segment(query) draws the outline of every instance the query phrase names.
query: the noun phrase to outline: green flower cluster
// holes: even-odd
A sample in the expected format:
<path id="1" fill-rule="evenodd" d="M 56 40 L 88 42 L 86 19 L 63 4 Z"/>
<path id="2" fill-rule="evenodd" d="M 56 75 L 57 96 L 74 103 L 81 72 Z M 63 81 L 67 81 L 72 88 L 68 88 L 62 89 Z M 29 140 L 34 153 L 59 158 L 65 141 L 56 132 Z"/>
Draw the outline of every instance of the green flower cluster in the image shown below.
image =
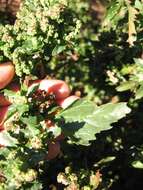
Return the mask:
<path id="1" fill-rule="evenodd" d="M 75 13 L 71 10 L 67 0 L 60 1 L 50 0 L 49 1 L 45 0 L 25 0 L 22 4 L 20 9 L 17 14 L 17 18 L 13 26 L 8 24 L 4 26 L 1 23 L 0 28 L 0 57 L 2 62 L 6 59 L 11 60 L 15 64 L 16 72 L 17 76 L 23 76 L 23 74 L 29 75 L 29 74 L 33 73 L 36 68 L 36 65 L 40 63 L 44 65 L 48 64 L 49 60 L 54 56 L 58 55 L 64 51 L 72 51 L 73 47 L 75 44 L 77 35 L 80 30 L 81 25 Z"/>

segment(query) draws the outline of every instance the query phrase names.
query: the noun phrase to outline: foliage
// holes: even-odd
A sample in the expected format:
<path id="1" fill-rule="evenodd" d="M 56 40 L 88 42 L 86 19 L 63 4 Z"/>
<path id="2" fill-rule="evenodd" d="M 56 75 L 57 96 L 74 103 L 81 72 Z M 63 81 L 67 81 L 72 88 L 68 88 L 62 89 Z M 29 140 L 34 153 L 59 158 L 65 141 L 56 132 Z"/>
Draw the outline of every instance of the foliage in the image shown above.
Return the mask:
<path id="1" fill-rule="evenodd" d="M 9 110 L 5 125 L 7 132 L 0 132 L 0 145 L 5 144 L 6 147 L 0 149 L 0 189 L 29 189 L 33 190 L 48 189 L 65 189 L 69 190 L 76 187 L 77 189 L 90 190 L 98 188 L 102 190 L 115 189 L 138 189 L 143 185 L 141 181 L 142 177 L 143 160 L 142 156 L 143 148 L 142 142 L 143 136 L 143 131 L 142 127 L 143 121 L 142 113 L 143 81 L 143 68 L 142 57 L 143 37 L 142 32 L 143 24 L 143 6 L 142 0 L 137 0 L 89 1 L 75 0 L 71 1 L 65 0 L 60 1 L 56 0 L 24 0 L 16 19 L 14 25 L 10 24 L 7 17 L 0 18 L 0 60 L 3 62 L 9 60 L 15 64 L 16 74 L 15 81 L 20 82 L 22 91 L 15 93 L 5 89 L 4 93 L 13 103 L 9 108 Z M 33 97 L 37 89 L 28 90 L 24 83 L 25 76 L 33 79 L 40 78 L 47 76 L 51 78 L 58 78 L 66 81 L 70 85 L 73 94 L 79 94 L 84 97 L 74 103 L 66 109 L 61 109 L 50 96 L 44 97 L 41 102 Z M 54 140 L 62 131 L 66 138 L 61 143 L 61 154 L 54 160 L 48 161 L 46 157 L 48 152 L 48 143 Z M 48 119 L 55 123 L 55 127 L 47 128 L 44 121 Z M 41 103 L 45 103 L 50 101 L 50 106 L 47 108 L 41 108 Z"/>
<path id="2" fill-rule="evenodd" d="M 107 130 L 111 128 L 110 124 L 115 122 L 122 118 L 126 114 L 130 112 L 130 110 L 126 105 L 125 103 L 111 104 L 113 103 L 106 104 L 99 107 L 94 105 L 93 103 L 80 100 L 80 101 L 76 102 L 73 106 L 59 114 L 65 120 L 65 124 L 62 127 L 64 134 L 69 136 L 72 138 L 71 141 L 72 142 L 83 145 L 89 145 L 89 141 L 94 140 L 95 140 L 95 134 L 96 134 L 104 130 Z"/>
<path id="3" fill-rule="evenodd" d="M 9 98 L 13 97 L 13 104 L 9 108 L 8 114 L 5 123 L 5 129 L 7 130 L 0 133 L 0 144 L 6 147 L 2 149 L 6 151 L 1 153 L 2 159 L 1 166 L 2 170 L 2 174 L 5 179 L 4 181 L 3 188 L 11 188 L 20 189 L 24 183 L 28 183 L 29 181 L 27 179 L 29 175 L 30 183 L 35 184 L 34 180 L 37 180 L 37 176 L 40 171 L 40 167 L 46 162 L 46 158 L 48 146 L 47 142 L 52 140 L 59 135 L 59 130 L 57 130 L 58 133 L 54 132 L 53 134 L 50 133 L 51 129 L 47 128 L 44 121 L 49 119 L 55 123 L 54 131 L 56 131 L 55 128 L 59 128 L 67 138 L 71 139 L 71 142 L 74 143 L 84 145 L 90 145 L 89 141 L 94 140 L 96 134 L 100 132 L 111 128 L 110 124 L 117 121 L 123 117 L 130 112 L 130 110 L 125 103 L 113 104 L 109 104 L 103 105 L 98 107 L 93 103 L 82 99 L 74 103 L 68 108 L 60 112 L 59 107 L 53 101 L 50 95 L 40 97 L 35 95 L 38 93 L 39 94 L 35 88 L 31 88 L 32 92 L 28 91 L 27 93 L 26 88 L 22 91 L 17 93 L 10 92 L 12 91 L 5 90 L 5 95 L 9 97 Z M 20 169 L 9 177 L 7 177 L 7 171 L 13 174 L 14 168 L 13 170 L 14 165 Z M 10 165 L 5 164 L 12 161 L 14 160 L 15 164 L 10 167 Z M 10 182 L 10 178 L 14 178 L 14 184 Z M 20 172 L 20 177 L 17 176 L 17 172 Z M 47 101 L 50 104 L 47 108 Z M 80 113 L 77 118 L 77 114 L 80 110 Z M 54 114 L 58 109 L 58 114 Z M 29 171 L 29 168 L 34 169 Z M 26 177 L 22 176 L 26 174 Z M 31 185 L 32 189 L 33 188 L 32 184 Z"/>
<path id="4" fill-rule="evenodd" d="M 76 17 L 72 11 L 67 5 L 68 1 L 59 1 L 61 2 L 51 0 L 49 1 L 40 1 L 24 1 L 17 16 L 16 22 L 13 26 L 9 25 L 1 26 L 0 31 L 1 44 L 0 49 L 3 53 L 6 58 L 12 60 L 16 67 L 16 71 L 17 75 L 21 76 L 24 74 L 30 74 L 36 65 L 36 63 L 41 63 L 46 65 L 53 55 L 54 57 L 66 49 L 68 54 L 72 51 L 76 37 L 77 33 L 79 32 L 80 26 L 80 21 Z M 22 18 L 25 17 L 25 19 Z"/>

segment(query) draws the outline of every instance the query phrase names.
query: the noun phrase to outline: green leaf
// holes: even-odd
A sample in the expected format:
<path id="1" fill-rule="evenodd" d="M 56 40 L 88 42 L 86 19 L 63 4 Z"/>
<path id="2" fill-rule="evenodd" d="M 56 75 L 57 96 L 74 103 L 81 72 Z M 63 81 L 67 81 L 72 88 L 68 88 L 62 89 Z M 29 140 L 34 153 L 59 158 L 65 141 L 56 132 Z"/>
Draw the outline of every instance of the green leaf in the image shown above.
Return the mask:
<path id="1" fill-rule="evenodd" d="M 23 131 L 27 138 L 28 137 L 31 138 L 29 137 L 34 137 L 40 133 L 40 129 L 39 131 L 40 128 L 37 122 L 37 117 L 33 117 L 31 116 L 27 118 L 21 117 L 20 119 L 25 125 L 26 123 L 26 127 Z"/>
<path id="2" fill-rule="evenodd" d="M 143 96 L 143 83 L 136 92 L 135 99 L 138 100 L 136 99 L 141 99 Z"/>
<path id="3" fill-rule="evenodd" d="M 62 52 L 66 49 L 66 46 L 65 45 L 61 45 L 60 47 L 60 45 L 56 45 L 52 52 L 52 56 L 55 56 Z"/>
<path id="4" fill-rule="evenodd" d="M 142 162 L 138 160 L 139 161 L 136 161 L 132 162 L 132 165 L 134 168 L 143 169 L 143 162 Z"/>
<path id="5" fill-rule="evenodd" d="M 133 59 L 136 65 L 143 69 L 143 59 L 139 58 L 135 58 Z"/>
<path id="6" fill-rule="evenodd" d="M 137 0 L 135 2 L 135 8 L 136 8 L 141 12 L 139 13 L 143 15 L 143 3 L 141 1 Z"/>
<path id="7" fill-rule="evenodd" d="M 72 122 L 79 121 L 77 122 L 83 121 L 83 119 L 89 115 L 91 115 L 97 106 L 93 103 L 89 101 L 82 99 L 79 100 L 74 103 L 69 107 L 59 114 L 58 115 L 57 117 L 63 117 L 66 121 L 67 122 Z"/>
<path id="8" fill-rule="evenodd" d="M 17 141 L 15 138 L 11 137 L 9 133 L 5 131 L 2 131 L 0 134 L 0 145 L 3 145 L 9 147 L 16 147 Z"/>
<path id="9" fill-rule="evenodd" d="M 95 140 L 96 139 L 95 135 L 101 132 L 112 128 L 111 124 L 116 122 L 130 112 L 130 108 L 127 107 L 126 103 L 119 103 L 115 104 L 111 103 L 107 104 L 97 107 L 94 103 L 85 101 L 86 100 L 81 100 L 72 105 L 71 107 L 60 114 L 61 117 L 65 119 L 65 124 L 61 124 L 61 127 L 64 134 L 69 137 L 71 142 L 74 143 L 84 145 L 89 145 L 91 140 Z M 87 110 L 86 108 L 87 105 Z M 90 108 L 91 105 L 91 110 Z"/>
<path id="10" fill-rule="evenodd" d="M 109 162 L 111 162 L 117 158 L 114 156 L 109 156 L 107 157 L 106 157 L 102 159 L 95 164 L 94 165 L 95 167 L 99 167 L 100 165 L 107 164 Z"/>
<path id="11" fill-rule="evenodd" d="M 82 145 L 87 146 L 91 144 L 88 142 L 96 139 L 95 134 L 96 133 L 95 130 L 96 130 L 94 126 L 92 125 L 90 125 L 84 122 L 73 122 L 71 123 L 67 123 L 61 127 L 63 132 L 65 136 L 68 136 L 70 140 L 69 139 L 69 143 L 74 143 L 78 145 Z"/>
<path id="12" fill-rule="evenodd" d="M 28 111 L 29 110 L 29 106 L 26 104 L 17 104 L 19 105 L 15 104 L 11 104 L 13 105 L 9 106 L 7 117 L 5 121 L 6 122 L 8 122 L 14 119 L 15 115 L 17 119 L 21 117 L 23 114 L 24 113 Z"/>
<path id="13" fill-rule="evenodd" d="M 124 2 L 121 0 L 115 0 L 110 2 L 112 3 L 110 4 L 106 14 L 106 16 L 103 23 L 104 28 L 106 26 L 112 27 L 112 28 L 117 26 L 117 24 L 119 21 L 120 20 L 124 17 L 126 11 L 124 6 Z"/>
<path id="14" fill-rule="evenodd" d="M 116 15 L 119 13 L 116 11 L 119 11 L 120 7 L 121 6 L 119 1 L 115 1 L 111 3 L 111 5 L 108 10 L 107 13 L 106 17 L 110 20 L 112 20 L 115 16 Z"/>
<path id="15" fill-rule="evenodd" d="M 42 49 L 43 45 L 42 39 L 43 41 L 43 39 L 38 38 L 38 39 L 35 37 L 29 36 L 31 37 L 27 37 L 27 38 L 23 43 L 22 47 L 28 51 L 36 51 Z"/>
<path id="16" fill-rule="evenodd" d="M 10 103 L 11 102 L 16 105 L 21 105 L 27 103 L 27 101 L 26 97 L 21 95 L 19 91 L 18 92 L 14 92 L 10 90 L 5 89 L 4 91 L 4 95 L 10 99 Z"/>
<path id="17" fill-rule="evenodd" d="M 35 84 L 31 85 L 28 89 L 27 94 L 27 96 L 30 96 L 38 90 L 39 86 L 39 84 Z"/>
<path id="18" fill-rule="evenodd" d="M 13 120 L 13 119 L 16 115 L 16 118 L 20 118 L 23 114 L 24 113 L 28 111 L 29 110 L 29 106 L 28 106 L 26 97 L 21 95 L 20 92 L 14 92 L 10 90 L 4 90 L 4 95 L 10 99 L 10 102 L 12 102 L 12 105 L 10 106 L 9 107 L 7 116 L 6 121 Z"/>
<path id="19" fill-rule="evenodd" d="M 88 124 L 93 125 L 101 130 L 106 130 L 111 128 L 111 124 L 118 121 L 118 120 L 122 118 L 127 114 L 130 112 L 130 108 L 127 107 L 126 103 L 118 103 L 116 104 L 110 103 L 103 105 L 98 108 L 93 114 L 85 119 L 85 120 Z"/>
<path id="20" fill-rule="evenodd" d="M 129 81 L 125 82 L 118 86 L 116 89 L 118 92 L 121 92 L 134 89 L 136 86 L 136 82 L 132 81 Z"/>

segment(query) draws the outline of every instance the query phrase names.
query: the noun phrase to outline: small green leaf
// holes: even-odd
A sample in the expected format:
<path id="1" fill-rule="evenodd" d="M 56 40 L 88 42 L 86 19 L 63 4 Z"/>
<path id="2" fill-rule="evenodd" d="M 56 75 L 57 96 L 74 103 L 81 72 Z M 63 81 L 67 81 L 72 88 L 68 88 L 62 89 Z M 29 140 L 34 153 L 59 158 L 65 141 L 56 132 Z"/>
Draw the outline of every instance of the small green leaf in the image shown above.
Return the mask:
<path id="1" fill-rule="evenodd" d="M 141 1 L 137 0 L 135 2 L 135 8 L 136 8 L 141 12 L 139 13 L 143 15 L 143 3 Z"/>
<path id="2" fill-rule="evenodd" d="M 17 119 L 21 117 L 23 114 L 24 113 L 28 111 L 29 110 L 29 106 L 26 104 L 17 104 L 19 105 L 15 104 L 12 104 L 10 107 L 9 105 L 7 117 L 5 121 L 6 122 L 8 122 L 14 119 L 15 115 Z"/>
<path id="3" fill-rule="evenodd" d="M 38 90 L 39 86 L 39 84 L 35 84 L 31 85 L 28 89 L 27 94 L 27 96 L 31 96 L 32 94 Z"/>
<path id="4" fill-rule="evenodd" d="M 15 147 L 17 143 L 17 140 L 15 138 L 11 137 L 9 133 L 5 131 L 2 131 L 0 134 L 0 145 L 6 146 L 9 147 Z"/>
<path id="5" fill-rule="evenodd" d="M 121 92 L 134 89 L 136 86 L 136 82 L 132 81 L 127 81 L 129 82 L 125 82 L 121 84 L 121 85 L 116 88 L 117 91 L 120 92 Z"/>
<path id="6" fill-rule="evenodd" d="M 105 17 L 103 24 L 103 26 L 115 27 L 119 21 L 120 20 L 124 17 L 126 11 L 124 6 L 124 2 L 121 0 L 122 1 L 118 0 L 117 0 L 112 2 L 110 3 L 112 4 L 110 4 Z M 120 13 L 121 13 L 122 13 L 121 15 Z M 120 15 L 119 17 L 119 13 Z"/>
<path id="7" fill-rule="evenodd" d="M 52 52 L 52 56 L 56 56 L 57 55 L 64 51 L 66 48 L 66 46 L 65 45 L 61 45 L 60 47 L 60 45 L 56 45 Z"/>
<path id="8" fill-rule="evenodd" d="M 138 99 L 141 99 L 143 96 L 143 84 L 142 84 L 137 91 L 135 97 L 136 101 Z"/>
<path id="9" fill-rule="evenodd" d="M 107 157 L 106 157 L 102 159 L 95 164 L 94 165 L 95 167 L 99 167 L 99 165 L 108 164 L 106 163 L 111 162 L 117 158 L 114 156 L 109 156 Z"/>
<path id="10" fill-rule="evenodd" d="M 142 162 L 138 160 L 139 161 L 134 161 L 132 164 L 132 165 L 134 168 L 143 169 L 143 162 Z"/>
<path id="11" fill-rule="evenodd" d="M 139 66 L 141 68 L 143 68 L 143 59 L 139 58 L 134 58 L 134 60 L 135 64 Z"/>
<path id="12" fill-rule="evenodd" d="M 22 117 L 20 119 L 25 125 L 26 123 L 26 127 L 23 131 L 27 138 L 28 137 L 34 137 L 40 133 L 39 126 L 37 122 L 37 118 L 35 117 L 29 116 L 31 117 L 26 118 Z"/>
<path id="13" fill-rule="evenodd" d="M 26 49 L 26 51 L 36 51 L 42 49 L 43 45 L 42 39 L 38 38 L 37 40 L 37 37 L 35 37 L 29 36 L 31 37 L 26 37 L 28 38 L 24 40 L 26 41 L 23 42 L 22 48 Z"/>

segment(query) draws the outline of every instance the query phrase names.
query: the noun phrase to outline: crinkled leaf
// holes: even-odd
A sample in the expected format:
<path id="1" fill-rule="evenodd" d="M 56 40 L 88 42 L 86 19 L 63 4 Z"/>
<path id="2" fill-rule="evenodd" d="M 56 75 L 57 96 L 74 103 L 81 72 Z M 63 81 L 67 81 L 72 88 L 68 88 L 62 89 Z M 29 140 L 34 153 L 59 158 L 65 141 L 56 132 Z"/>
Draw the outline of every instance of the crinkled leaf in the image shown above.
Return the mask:
<path id="1" fill-rule="evenodd" d="M 9 147 L 15 147 L 17 143 L 17 140 L 15 138 L 11 137 L 9 133 L 5 131 L 2 131 L 0 134 L 0 145 L 6 146 Z"/>

